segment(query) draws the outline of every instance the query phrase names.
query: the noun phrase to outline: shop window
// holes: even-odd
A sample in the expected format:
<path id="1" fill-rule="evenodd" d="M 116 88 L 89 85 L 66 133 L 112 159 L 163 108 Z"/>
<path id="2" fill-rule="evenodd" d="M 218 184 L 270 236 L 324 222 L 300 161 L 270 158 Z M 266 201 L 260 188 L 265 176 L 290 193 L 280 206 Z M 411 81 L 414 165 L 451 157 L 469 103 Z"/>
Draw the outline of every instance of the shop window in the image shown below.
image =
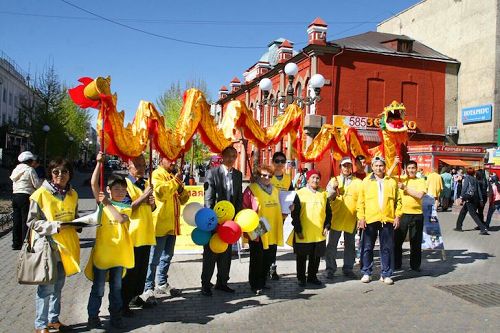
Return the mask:
<path id="1" fill-rule="evenodd" d="M 367 80 L 367 90 L 366 113 L 367 113 L 375 116 L 379 114 L 383 111 L 385 98 L 385 81 L 380 79 L 374 78 Z"/>

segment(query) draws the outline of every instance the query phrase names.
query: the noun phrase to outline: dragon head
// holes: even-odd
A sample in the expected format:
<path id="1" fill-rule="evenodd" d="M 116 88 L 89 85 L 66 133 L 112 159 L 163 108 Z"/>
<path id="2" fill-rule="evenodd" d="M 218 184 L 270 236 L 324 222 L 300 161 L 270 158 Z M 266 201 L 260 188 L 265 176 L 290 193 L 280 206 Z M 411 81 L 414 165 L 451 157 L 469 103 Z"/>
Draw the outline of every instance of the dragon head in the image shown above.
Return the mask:
<path id="1" fill-rule="evenodd" d="M 381 116 L 380 123 L 380 128 L 387 131 L 392 132 L 406 132 L 408 129 L 404 122 L 405 116 L 405 111 L 406 109 L 403 103 L 398 103 L 395 99 L 392 103 L 384 108 L 384 112 L 379 116 Z"/>

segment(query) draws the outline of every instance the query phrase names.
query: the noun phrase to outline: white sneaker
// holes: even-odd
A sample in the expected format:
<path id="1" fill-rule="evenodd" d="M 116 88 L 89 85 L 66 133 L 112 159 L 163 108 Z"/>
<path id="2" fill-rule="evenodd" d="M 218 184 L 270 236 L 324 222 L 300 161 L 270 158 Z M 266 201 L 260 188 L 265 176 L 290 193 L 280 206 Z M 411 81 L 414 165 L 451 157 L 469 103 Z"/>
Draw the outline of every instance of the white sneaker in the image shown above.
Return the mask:
<path id="1" fill-rule="evenodd" d="M 366 274 L 362 276 L 361 281 L 361 282 L 365 283 L 369 283 L 371 280 L 371 276 Z"/>
<path id="2" fill-rule="evenodd" d="M 150 289 L 151 290 L 144 291 L 142 295 L 139 296 L 145 303 L 154 304 L 158 303 L 157 302 L 154 293 L 154 291 Z"/>
<path id="3" fill-rule="evenodd" d="M 181 290 L 171 287 L 168 283 L 163 285 L 159 285 L 156 287 L 156 291 L 161 294 L 170 294 L 170 296 L 175 297 L 179 296 L 182 293 Z"/>
<path id="4" fill-rule="evenodd" d="M 393 285 L 394 283 L 394 281 L 389 277 L 384 277 L 386 278 L 380 277 L 380 281 L 388 285 Z"/>

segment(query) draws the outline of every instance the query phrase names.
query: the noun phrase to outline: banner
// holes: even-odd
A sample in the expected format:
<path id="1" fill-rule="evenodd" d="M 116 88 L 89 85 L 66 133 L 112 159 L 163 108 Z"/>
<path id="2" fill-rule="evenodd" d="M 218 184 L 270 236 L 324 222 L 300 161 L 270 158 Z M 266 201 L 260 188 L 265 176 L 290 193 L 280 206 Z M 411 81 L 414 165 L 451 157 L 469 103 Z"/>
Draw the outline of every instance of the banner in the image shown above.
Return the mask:
<path id="1" fill-rule="evenodd" d="M 186 223 L 183 218 L 182 215 L 185 205 L 181 206 L 180 223 L 180 235 L 178 235 L 176 239 L 175 252 L 178 253 L 202 253 L 203 247 L 193 243 L 191 237 L 191 233 L 194 227 Z M 190 198 L 186 204 L 193 202 L 197 202 L 204 205 L 204 189 L 203 185 L 194 185 L 192 186 L 185 186 L 185 188 L 190 194 Z"/>

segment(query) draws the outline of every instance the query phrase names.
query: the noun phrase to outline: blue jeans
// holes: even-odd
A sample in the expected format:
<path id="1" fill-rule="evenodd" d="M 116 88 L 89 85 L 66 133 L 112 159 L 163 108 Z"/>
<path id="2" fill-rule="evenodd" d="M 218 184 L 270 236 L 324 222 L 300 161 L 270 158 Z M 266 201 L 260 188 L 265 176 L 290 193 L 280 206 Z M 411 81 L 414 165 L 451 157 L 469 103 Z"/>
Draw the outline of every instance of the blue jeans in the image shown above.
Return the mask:
<path id="1" fill-rule="evenodd" d="M 61 292 L 65 282 L 65 273 L 64 268 L 61 262 L 58 262 L 57 267 L 57 279 L 54 284 L 44 285 L 39 285 L 35 297 L 36 318 L 35 319 L 35 329 L 40 329 L 47 328 L 49 323 L 54 323 L 59 322 L 59 318 L 61 307 Z"/>
<path id="2" fill-rule="evenodd" d="M 104 294 L 106 278 L 107 273 L 109 272 L 109 286 L 110 290 L 109 295 L 109 312 L 111 317 L 119 315 L 121 311 L 123 302 L 122 301 L 121 291 L 123 267 L 115 267 L 103 270 L 99 269 L 94 266 L 93 271 L 94 277 L 87 308 L 89 317 L 97 317 L 102 303 L 102 298 Z"/>
<path id="3" fill-rule="evenodd" d="M 383 224 L 380 222 L 375 222 L 367 224 L 363 232 L 362 249 L 361 257 L 362 263 L 361 272 L 365 275 L 372 275 L 373 269 L 373 257 L 374 251 L 373 251 L 377 235 L 379 235 L 380 245 L 381 275 L 383 278 L 392 276 L 393 270 L 393 264 L 392 260 L 394 245 L 394 228 L 392 223 L 387 223 Z"/>
<path id="4" fill-rule="evenodd" d="M 158 284 L 163 285 L 167 284 L 168 275 L 167 275 L 171 261 L 173 256 L 176 239 L 176 235 L 168 235 L 160 237 L 156 237 L 156 245 L 151 247 L 149 260 L 149 264 L 146 279 L 144 291 L 150 290 L 154 290 L 155 284 L 155 277 L 158 275 Z M 158 265 L 158 274 L 157 274 L 157 267 Z"/>

